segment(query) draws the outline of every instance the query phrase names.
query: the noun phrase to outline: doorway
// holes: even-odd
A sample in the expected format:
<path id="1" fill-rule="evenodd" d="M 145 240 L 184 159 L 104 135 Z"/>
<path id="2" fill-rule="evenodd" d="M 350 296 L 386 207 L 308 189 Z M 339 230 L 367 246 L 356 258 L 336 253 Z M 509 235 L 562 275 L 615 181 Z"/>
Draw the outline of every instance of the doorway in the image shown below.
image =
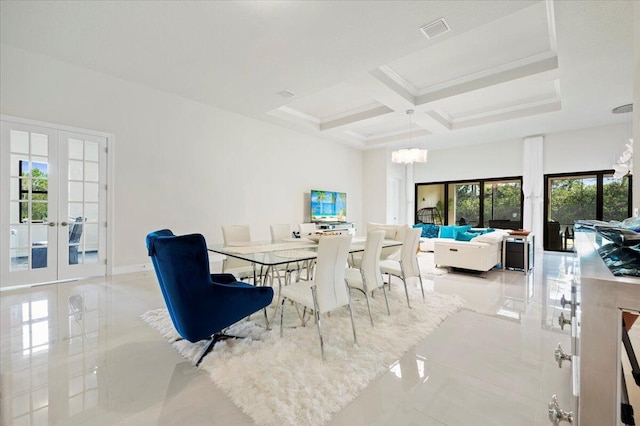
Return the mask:
<path id="1" fill-rule="evenodd" d="M 619 178 L 613 178 L 613 170 L 551 175 L 545 175 L 545 208 L 544 249 L 555 251 L 573 251 L 574 243 L 574 224 L 576 220 L 582 220 L 621 221 L 631 216 L 632 182 L 629 175 Z"/>
<path id="2" fill-rule="evenodd" d="M 47 282 L 106 274 L 107 221 L 106 214 L 107 146 L 110 136 L 96 132 L 85 132 L 17 119 L 13 121 L 2 118 L 1 122 L 0 167 L 1 184 L 0 225 L 3 231 L 0 240 L 1 287 Z"/>

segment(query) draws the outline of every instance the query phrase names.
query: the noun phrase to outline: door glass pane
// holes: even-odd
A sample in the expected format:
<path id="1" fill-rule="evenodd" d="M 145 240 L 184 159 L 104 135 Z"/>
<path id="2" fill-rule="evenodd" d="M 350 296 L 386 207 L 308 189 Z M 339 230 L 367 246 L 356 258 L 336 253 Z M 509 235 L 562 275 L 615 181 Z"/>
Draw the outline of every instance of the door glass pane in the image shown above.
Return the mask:
<path id="1" fill-rule="evenodd" d="M 86 181 L 90 181 L 97 182 L 99 177 L 99 172 L 98 163 L 88 162 L 86 162 L 85 165 L 85 177 L 84 177 Z"/>
<path id="2" fill-rule="evenodd" d="M 83 162 L 81 161 L 73 160 L 69 160 L 69 167 L 68 165 L 69 171 L 68 176 L 70 180 L 82 180 L 83 176 Z"/>
<path id="3" fill-rule="evenodd" d="M 18 200 L 19 198 L 19 190 L 21 186 L 21 184 L 20 179 L 16 178 L 11 178 L 10 181 L 10 190 L 9 188 L 10 196 L 10 200 Z"/>
<path id="4" fill-rule="evenodd" d="M 83 232 L 86 228 L 82 217 L 78 217 L 75 222 L 71 222 L 69 226 L 69 265 L 79 264 L 83 263 L 82 255 L 83 251 L 82 249 L 83 245 Z"/>
<path id="5" fill-rule="evenodd" d="M 49 216 L 49 169 L 48 165 L 49 139 L 47 134 L 10 130 L 10 145 L 12 153 L 9 162 L 11 178 L 10 183 L 9 223 L 10 227 L 10 271 L 47 268 L 48 227 L 46 223 Z"/>
<path id="6" fill-rule="evenodd" d="M 32 133 L 31 138 L 31 154 L 37 156 L 48 156 L 48 136 L 43 134 Z"/>
<path id="7" fill-rule="evenodd" d="M 70 138 L 68 142 L 68 153 L 69 159 L 83 160 L 83 155 L 84 141 Z"/>
<path id="8" fill-rule="evenodd" d="M 629 197 L 628 196 L 629 186 L 628 188 L 629 180 L 627 176 L 620 178 L 614 178 L 613 175 L 603 176 L 603 220 L 606 221 L 616 220 L 614 221 L 621 221 L 627 218 L 628 214 Z"/>
<path id="9" fill-rule="evenodd" d="M 81 203 L 69 203 L 69 216 L 74 218 L 83 216 L 83 204 Z"/>
<path id="10" fill-rule="evenodd" d="M 88 264 L 95 263 L 93 264 L 98 263 L 98 245 L 96 244 L 87 244 L 85 247 L 83 254 L 83 263 Z"/>
<path id="11" fill-rule="evenodd" d="M 47 231 L 48 233 L 47 225 L 41 224 L 31 226 L 31 246 L 47 246 Z"/>
<path id="12" fill-rule="evenodd" d="M 85 183 L 85 196 L 84 198 L 85 202 L 97 202 L 98 200 L 98 192 L 99 188 L 97 183 Z"/>
<path id="13" fill-rule="evenodd" d="M 87 222 L 98 222 L 98 217 L 99 207 L 97 203 L 86 203 L 85 206 L 85 215 Z"/>
<path id="14" fill-rule="evenodd" d="M 449 189 L 450 198 L 449 213 L 449 225 L 464 222 L 473 226 L 479 226 L 480 200 L 480 186 L 478 182 L 469 182 L 458 184 L 450 184 Z"/>
<path id="15" fill-rule="evenodd" d="M 78 201 L 82 202 L 83 200 L 83 186 L 82 182 L 69 182 L 69 201 Z"/>
<path id="16" fill-rule="evenodd" d="M 29 157 L 27 155 L 17 154 L 11 154 L 11 158 L 10 171 L 12 177 L 17 177 L 21 176 L 25 173 L 29 173 L 28 172 Z"/>
<path id="17" fill-rule="evenodd" d="M 40 203 L 35 202 L 31 204 L 31 223 L 40 223 L 48 221 L 48 203 L 44 202 Z M 46 197 L 46 194 L 42 195 Z"/>
<path id="18" fill-rule="evenodd" d="M 98 249 L 100 245 L 99 226 L 99 192 L 100 188 L 99 181 L 99 143 L 77 138 L 68 138 L 70 158 L 69 165 L 71 177 L 71 167 L 74 167 L 73 182 L 69 182 L 68 207 L 68 213 L 71 218 L 69 228 L 69 265 L 77 265 L 91 263 L 98 263 Z"/>
<path id="19" fill-rule="evenodd" d="M 14 202 L 10 202 L 10 222 L 12 225 L 21 223 L 22 222 L 21 215 L 21 210 L 26 210 L 24 206 L 28 205 L 26 203 Z"/>
<path id="20" fill-rule="evenodd" d="M 98 225 L 96 224 L 87 224 L 86 226 L 85 224 L 84 240 L 86 244 L 93 245 L 97 245 L 98 241 Z"/>
<path id="21" fill-rule="evenodd" d="M 10 130 L 10 142 L 11 152 L 15 153 L 19 153 L 26 154 L 29 152 L 29 133 L 22 131 Z"/>
<path id="22" fill-rule="evenodd" d="M 576 220 L 596 220 L 597 208 L 596 204 L 597 188 L 597 181 L 596 176 L 582 176 L 555 178 L 549 179 L 549 188 L 548 221 L 546 225 L 545 242 L 545 248 L 551 250 L 573 250 L 573 226 Z"/>
<path id="23" fill-rule="evenodd" d="M 486 182 L 484 188 L 484 226 L 488 226 L 494 228 L 513 229 L 517 229 L 521 228 L 521 186 L 519 181 L 496 181 L 494 182 Z"/>
<path id="24" fill-rule="evenodd" d="M 28 255 L 27 257 L 28 251 L 25 249 L 12 249 L 8 252 L 10 252 L 10 257 L 11 261 L 10 266 L 10 270 L 13 271 L 28 270 Z"/>
<path id="25" fill-rule="evenodd" d="M 85 160 L 89 161 L 98 162 L 99 160 L 99 147 L 98 143 L 89 141 L 85 141 L 85 150 L 86 148 L 85 155 Z"/>

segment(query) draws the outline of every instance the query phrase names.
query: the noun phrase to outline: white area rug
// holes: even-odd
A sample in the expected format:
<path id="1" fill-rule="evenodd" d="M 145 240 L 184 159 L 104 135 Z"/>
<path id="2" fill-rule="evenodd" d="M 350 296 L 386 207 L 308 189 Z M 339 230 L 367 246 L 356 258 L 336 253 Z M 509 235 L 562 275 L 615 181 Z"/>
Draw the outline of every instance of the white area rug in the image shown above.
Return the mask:
<path id="1" fill-rule="evenodd" d="M 425 275 L 440 276 L 444 275 L 448 273 L 448 269 L 444 268 L 436 267 L 434 261 L 434 252 L 420 252 L 417 256 L 419 267 L 424 280 Z"/>
<path id="2" fill-rule="evenodd" d="M 237 405 L 259 425 L 322 425 L 357 396 L 374 378 L 383 372 L 404 353 L 435 329 L 448 316 L 461 308 L 464 301 L 460 297 L 427 292 L 423 302 L 419 288 L 410 287 L 412 309 L 408 309 L 402 284 L 394 281 L 388 298 L 392 316 L 387 316 L 383 295 L 380 291 L 372 301 L 375 328 L 371 327 L 363 295 L 353 291 L 352 296 L 355 312 L 358 346 L 354 346 L 351 324 L 347 307 L 341 309 L 321 318 L 327 362 L 321 360 L 319 340 L 315 323 L 311 319 L 305 327 L 297 327 L 300 323 L 293 306 L 286 306 L 284 338 L 279 336 L 279 317 L 272 330 L 265 330 L 261 313 L 254 314 L 250 320 L 238 323 L 229 330 L 229 334 L 251 336 L 251 339 L 229 340 L 218 343 L 210 354 L 205 357 L 200 367 L 209 373 L 213 382 L 226 392 L 233 402 Z M 170 339 L 176 338 L 177 334 L 165 308 L 146 312 L 141 318 Z M 174 347 L 186 358 L 194 362 L 203 348 L 204 342 L 194 344 L 187 341 L 173 342 Z"/>

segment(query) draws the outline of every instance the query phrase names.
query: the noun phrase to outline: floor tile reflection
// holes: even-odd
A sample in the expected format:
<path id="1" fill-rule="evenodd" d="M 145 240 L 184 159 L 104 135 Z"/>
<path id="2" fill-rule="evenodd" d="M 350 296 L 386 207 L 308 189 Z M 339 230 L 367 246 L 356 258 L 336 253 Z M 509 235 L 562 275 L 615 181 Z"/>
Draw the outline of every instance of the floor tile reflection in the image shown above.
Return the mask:
<path id="1" fill-rule="evenodd" d="M 191 425 L 218 424 L 251 425 L 252 421 L 211 383 L 207 375 L 186 362 L 158 333 L 142 322 L 140 314 L 164 305 L 153 271 L 94 280 L 0 292 L 0 400 L 1 424 L 116 425 Z M 561 330 L 557 322 L 562 294 L 570 294 L 570 284 L 574 271 L 571 256 L 562 254 L 538 254 L 536 267 L 530 275 L 514 272 L 491 271 L 484 277 L 450 272 L 446 275 L 424 277 L 425 289 L 464 296 L 465 308 L 448 318 L 437 330 L 389 366 L 387 372 L 374 380 L 354 401 L 333 417 L 329 425 L 522 425 L 545 424 L 547 404 L 552 393 L 558 393 L 561 405 L 569 406 L 570 368 L 559 369 L 553 358 L 553 351 L 558 342 L 570 348 L 568 329 Z"/>

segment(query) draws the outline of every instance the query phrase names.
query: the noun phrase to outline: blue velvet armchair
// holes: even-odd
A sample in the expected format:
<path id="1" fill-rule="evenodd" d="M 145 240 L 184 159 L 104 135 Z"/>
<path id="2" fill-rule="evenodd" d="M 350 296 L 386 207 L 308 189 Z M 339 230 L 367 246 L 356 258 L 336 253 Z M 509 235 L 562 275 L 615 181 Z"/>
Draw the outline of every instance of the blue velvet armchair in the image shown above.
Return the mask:
<path id="1" fill-rule="evenodd" d="M 272 301 L 274 293 L 272 287 L 258 287 L 238 281 L 230 274 L 210 274 L 208 253 L 204 237 L 200 234 L 176 236 L 168 229 L 154 231 L 146 236 L 147 249 L 152 261 L 167 308 L 175 328 L 181 337 L 191 342 L 209 339 L 209 343 L 197 361 L 196 367 L 212 349 L 217 342 L 223 339 L 237 337 L 228 335 L 223 332 L 233 324 L 263 308 L 267 319 L 266 308 Z"/>

